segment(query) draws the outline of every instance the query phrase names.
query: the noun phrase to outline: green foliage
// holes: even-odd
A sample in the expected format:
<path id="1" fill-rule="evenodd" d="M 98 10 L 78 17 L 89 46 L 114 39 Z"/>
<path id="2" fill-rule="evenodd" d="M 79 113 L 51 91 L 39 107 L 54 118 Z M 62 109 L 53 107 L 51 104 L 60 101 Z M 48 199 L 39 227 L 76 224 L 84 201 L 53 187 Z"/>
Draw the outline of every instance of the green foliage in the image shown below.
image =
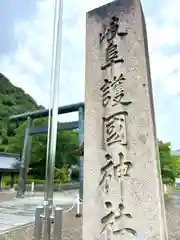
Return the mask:
<path id="1" fill-rule="evenodd" d="M 2 180 L 2 184 L 6 186 L 10 186 L 11 180 L 10 181 L 10 176 L 3 176 Z M 16 174 L 14 178 L 14 183 L 17 184 L 18 182 L 18 177 Z"/>
<path id="2" fill-rule="evenodd" d="M 71 166 L 75 164 L 78 164 L 78 158 L 72 155 L 72 153 L 74 150 L 78 140 L 78 135 L 76 131 L 68 131 L 64 132 L 58 132 L 57 138 L 56 159 L 55 164 L 58 169 L 64 168 L 64 166 Z M 39 135 L 34 135 L 32 138 L 32 145 L 31 154 L 30 169 L 29 174 L 39 179 L 44 179 L 45 177 L 46 156 L 47 134 L 37 134 Z M 8 144 L 6 147 L 6 152 L 15 153 L 21 153 L 22 151 L 24 138 L 24 134 L 26 126 L 26 122 L 25 122 L 19 126 L 15 131 L 15 135 L 8 138 Z M 36 127 L 41 126 L 47 126 L 47 119 L 37 119 L 34 124 Z"/>
<path id="3" fill-rule="evenodd" d="M 34 99 L 27 94 L 20 88 L 16 87 L 4 76 L 0 74 L 0 115 L 0 151 L 5 152 L 16 153 L 21 154 L 23 146 L 25 129 L 26 127 L 26 121 L 20 124 L 14 123 L 8 121 L 9 116 L 21 113 L 42 109 L 45 107 L 38 106 Z M 56 177 L 58 177 L 60 181 L 67 182 L 67 171 L 65 166 L 70 166 L 78 163 L 78 158 L 70 154 L 74 151 L 78 141 L 78 135 L 76 131 L 68 131 L 64 132 L 58 132 L 57 141 L 56 156 L 56 160 L 55 164 L 57 169 Z M 32 137 L 31 159 L 30 164 L 30 169 L 29 173 L 32 179 L 28 180 L 29 181 L 37 179 L 44 180 L 45 178 L 46 152 L 47 138 L 47 134 L 40 134 Z M 46 127 L 48 123 L 47 117 L 42 119 L 37 119 L 33 121 L 34 127 Z M 9 180 L 5 181 L 8 182 Z"/>
<path id="4" fill-rule="evenodd" d="M 173 173 L 176 178 L 179 178 L 180 176 L 180 156 L 172 156 L 171 159 L 171 164 Z"/>
<path id="5" fill-rule="evenodd" d="M 170 143 L 164 143 L 161 141 L 159 141 L 159 151 L 160 155 L 161 171 L 163 182 L 165 184 L 169 185 L 173 185 L 175 182 L 175 178 L 178 178 L 180 175 L 180 157 L 178 157 L 172 156 L 171 151 L 171 147 Z"/>
<path id="6" fill-rule="evenodd" d="M 64 167 L 65 168 L 58 169 L 57 167 L 55 170 L 55 179 L 57 182 L 57 180 L 63 183 L 67 183 L 68 181 L 68 169 Z"/>
<path id="7" fill-rule="evenodd" d="M 27 94 L 20 88 L 16 87 L 13 85 L 11 83 L 4 75 L 0 74 L 0 110 L 1 108 L 0 115 L 0 151 L 6 151 L 6 148 L 8 144 L 8 137 L 15 135 L 11 127 L 8 120 L 9 116 L 29 111 L 37 110 L 43 107 L 38 106 L 36 102 Z"/>

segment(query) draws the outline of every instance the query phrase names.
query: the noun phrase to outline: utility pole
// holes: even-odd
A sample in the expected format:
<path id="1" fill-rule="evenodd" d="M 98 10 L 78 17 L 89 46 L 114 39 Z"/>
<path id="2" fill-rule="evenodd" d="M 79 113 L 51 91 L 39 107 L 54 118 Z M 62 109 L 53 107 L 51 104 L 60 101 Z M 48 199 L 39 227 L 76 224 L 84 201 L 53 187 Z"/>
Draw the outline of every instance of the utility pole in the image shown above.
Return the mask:
<path id="1" fill-rule="evenodd" d="M 53 188 L 54 174 L 55 164 L 56 148 L 57 134 L 58 112 L 59 88 L 60 69 L 61 61 L 61 53 L 62 31 L 62 22 L 63 4 L 63 0 L 55 0 L 54 26 L 53 37 L 52 61 L 51 74 L 51 82 L 50 103 L 49 110 L 48 133 L 47 145 L 46 162 L 46 182 L 44 196 L 44 204 L 43 209 L 41 206 L 36 209 L 35 232 L 35 240 L 40 240 L 42 235 L 42 228 L 43 230 L 43 240 L 51 240 L 51 228 L 53 222 L 53 240 L 57 240 L 61 239 L 62 219 L 62 209 L 54 207 L 53 202 Z M 40 222 L 43 221 L 43 224 Z M 41 226 L 44 224 L 44 227 Z M 41 213 L 44 212 L 44 214 Z"/>

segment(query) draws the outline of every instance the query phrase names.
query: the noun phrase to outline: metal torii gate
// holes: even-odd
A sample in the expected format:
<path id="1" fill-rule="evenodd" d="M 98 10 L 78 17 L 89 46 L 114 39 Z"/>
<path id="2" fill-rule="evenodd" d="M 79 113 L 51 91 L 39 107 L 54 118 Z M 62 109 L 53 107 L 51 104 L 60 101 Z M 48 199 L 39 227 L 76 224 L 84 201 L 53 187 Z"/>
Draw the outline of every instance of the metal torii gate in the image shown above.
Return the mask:
<path id="1" fill-rule="evenodd" d="M 27 120 L 27 126 L 25 130 L 24 142 L 21 159 L 21 163 L 19 179 L 19 185 L 16 198 L 23 198 L 25 194 L 27 176 L 30 160 L 30 153 L 31 149 L 32 135 L 42 133 L 47 133 L 48 131 L 48 125 L 47 127 L 35 128 L 32 127 L 33 119 L 36 119 L 44 117 L 48 117 L 49 113 L 49 109 L 44 109 L 46 110 L 41 110 L 30 112 L 20 114 L 9 117 L 10 122 L 13 121 L 19 123 Z M 79 120 L 77 121 L 69 122 L 65 122 L 58 124 L 58 131 L 62 131 L 75 129 L 79 129 L 78 136 L 78 145 L 80 149 L 83 145 L 84 141 L 84 103 L 80 103 L 63 106 L 58 108 L 58 114 L 64 114 L 74 112 L 78 112 L 79 114 Z M 83 156 L 80 156 L 80 187 L 79 191 L 80 199 L 83 199 Z"/>

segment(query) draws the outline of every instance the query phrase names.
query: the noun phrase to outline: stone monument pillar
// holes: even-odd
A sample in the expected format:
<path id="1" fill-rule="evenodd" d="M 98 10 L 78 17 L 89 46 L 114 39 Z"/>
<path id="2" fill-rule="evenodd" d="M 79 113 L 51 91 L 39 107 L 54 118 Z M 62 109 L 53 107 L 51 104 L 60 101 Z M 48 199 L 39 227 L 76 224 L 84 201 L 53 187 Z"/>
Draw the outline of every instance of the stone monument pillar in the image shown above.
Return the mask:
<path id="1" fill-rule="evenodd" d="M 123 239 L 154 240 L 167 240 L 167 234 L 165 213 L 157 143 L 150 71 L 146 29 L 142 8 L 139 0 L 117 0 L 87 13 L 86 48 L 86 69 L 85 104 L 85 131 L 84 154 L 84 195 L 83 218 L 83 240 L 108 240 Z"/>

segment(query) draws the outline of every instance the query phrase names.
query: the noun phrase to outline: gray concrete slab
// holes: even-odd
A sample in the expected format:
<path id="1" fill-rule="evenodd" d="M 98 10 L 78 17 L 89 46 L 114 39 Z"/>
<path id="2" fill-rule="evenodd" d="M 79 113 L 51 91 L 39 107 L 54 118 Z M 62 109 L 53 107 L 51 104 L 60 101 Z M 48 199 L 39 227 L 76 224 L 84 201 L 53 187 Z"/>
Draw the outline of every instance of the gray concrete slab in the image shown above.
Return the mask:
<path id="1" fill-rule="evenodd" d="M 29 194 L 24 199 L 19 199 L 15 198 L 9 201 L 5 201 L 0 203 L 0 233 L 8 230 L 9 229 L 23 225 L 34 221 L 35 210 L 38 205 L 42 205 L 43 203 L 43 193 L 35 193 L 34 197 Z M 77 190 L 69 190 L 71 191 L 66 191 L 54 194 L 54 201 L 55 205 L 63 207 L 68 206 L 66 205 L 71 206 L 74 202 L 76 198 Z"/>

